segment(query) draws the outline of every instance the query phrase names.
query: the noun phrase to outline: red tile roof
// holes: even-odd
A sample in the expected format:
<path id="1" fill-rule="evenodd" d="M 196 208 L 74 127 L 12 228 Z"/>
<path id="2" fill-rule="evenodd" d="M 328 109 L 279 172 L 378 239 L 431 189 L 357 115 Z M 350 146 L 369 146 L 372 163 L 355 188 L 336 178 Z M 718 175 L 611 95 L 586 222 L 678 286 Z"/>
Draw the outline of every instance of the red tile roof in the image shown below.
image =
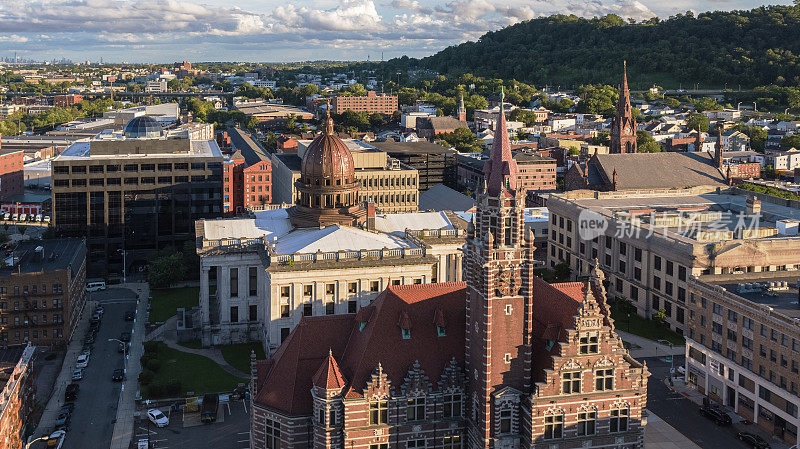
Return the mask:
<path id="1" fill-rule="evenodd" d="M 328 390 L 340 390 L 345 387 L 346 382 L 340 371 L 338 364 L 331 351 L 329 351 L 329 355 L 324 363 L 320 367 L 313 379 L 313 385 Z"/>

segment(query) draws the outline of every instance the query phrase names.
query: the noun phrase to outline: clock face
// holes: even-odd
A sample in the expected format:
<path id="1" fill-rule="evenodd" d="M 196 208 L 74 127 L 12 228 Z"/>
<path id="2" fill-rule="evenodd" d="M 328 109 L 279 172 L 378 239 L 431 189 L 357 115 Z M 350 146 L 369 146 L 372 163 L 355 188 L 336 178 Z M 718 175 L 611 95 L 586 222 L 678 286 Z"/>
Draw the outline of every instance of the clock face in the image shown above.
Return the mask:
<path id="1" fill-rule="evenodd" d="M 498 274 L 496 292 L 498 296 L 509 296 L 516 295 L 520 286 L 520 276 L 516 269 L 510 267 L 500 268 Z"/>

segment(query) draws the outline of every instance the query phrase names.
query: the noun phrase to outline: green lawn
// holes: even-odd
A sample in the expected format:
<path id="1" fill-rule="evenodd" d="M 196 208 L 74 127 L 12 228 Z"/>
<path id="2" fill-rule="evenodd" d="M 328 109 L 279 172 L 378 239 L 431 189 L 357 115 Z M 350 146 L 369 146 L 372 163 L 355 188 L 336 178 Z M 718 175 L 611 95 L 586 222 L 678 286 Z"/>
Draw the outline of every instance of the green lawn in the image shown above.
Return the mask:
<path id="1" fill-rule="evenodd" d="M 631 313 L 628 318 L 615 307 L 612 305 L 612 316 L 616 329 L 653 340 L 667 340 L 677 346 L 685 345 L 685 339 L 673 331 L 669 329 L 666 325 L 662 325 L 653 320 L 644 318 L 635 313 Z"/>
<path id="2" fill-rule="evenodd" d="M 242 344 L 237 344 L 220 346 L 224 359 L 232 366 L 245 373 L 250 373 L 250 354 L 251 350 L 255 351 L 257 359 L 262 359 L 266 358 L 262 347 L 260 343 L 246 343 Z"/>
<path id="3" fill-rule="evenodd" d="M 165 321 L 176 314 L 176 309 L 182 307 L 188 310 L 199 304 L 199 287 L 182 287 L 177 288 L 152 290 L 152 296 L 150 318 L 150 323 L 156 323 Z"/>
<path id="4" fill-rule="evenodd" d="M 201 341 L 198 339 L 194 339 L 182 342 L 177 342 L 177 344 L 186 348 L 197 349 L 201 349 L 202 347 Z"/>
<path id="5" fill-rule="evenodd" d="M 156 373 L 151 385 L 160 384 L 165 384 L 172 381 L 180 382 L 182 396 L 192 392 L 197 395 L 208 393 L 232 391 L 237 385 L 244 381 L 227 373 L 213 361 L 205 357 L 182 352 L 168 347 L 164 343 L 159 343 L 155 359 L 159 361 L 160 366 Z M 148 387 L 143 387 L 142 392 L 143 397 L 149 398 Z"/>

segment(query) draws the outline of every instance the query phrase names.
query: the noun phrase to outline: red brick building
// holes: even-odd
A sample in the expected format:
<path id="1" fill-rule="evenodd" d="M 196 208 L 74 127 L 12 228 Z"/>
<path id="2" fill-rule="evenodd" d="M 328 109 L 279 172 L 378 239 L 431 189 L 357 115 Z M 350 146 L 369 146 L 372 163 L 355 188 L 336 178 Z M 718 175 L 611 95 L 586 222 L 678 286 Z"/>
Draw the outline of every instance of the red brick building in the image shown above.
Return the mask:
<path id="1" fill-rule="evenodd" d="M 271 190 L 271 165 L 270 161 L 264 160 L 243 169 L 243 196 L 245 209 L 252 210 L 256 210 L 271 203 L 272 199 Z"/>
<path id="2" fill-rule="evenodd" d="M 0 449 L 22 449 L 25 444 L 24 433 L 34 408 L 34 391 L 32 358 L 35 348 L 29 344 L 6 347 L 0 350 L 0 385 L 2 389 L 0 396 Z"/>
<path id="3" fill-rule="evenodd" d="M 760 163 L 740 163 L 736 164 L 729 164 L 730 172 L 729 177 L 732 179 L 756 179 L 760 178 L 760 173 L 761 167 Z"/>
<path id="4" fill-rule="evenodd" d="M 244 210 L 258 210 L 263 206 L 271 203 L 272 199 L 271 190 L 271 163 L 265 159 L 248 166 L 242 152 L 238 151 L 224 161 L 223 166 L 223 212 L 231 215 L 240 213 Z"/>
<path id="5" fill-rule="evenodd" d="M 490 159 L 484 166 L 485 186 L 465 243 L 464 282 L 391 286 L 356 314 L 304 317 L 270 359 L 252 363 L 251 449 L 349 448 L 354 449 L 423 448 L 640 448 L 644 447 L 641 413 L 646 401 L 647 367 L 631 358 L 616 334 L 606 301 L 602 272 L 596 269 L 587 283 L 548 284 L 533 274 L 533 240 L 524 230 L 522 191 L 517 186 L 516 165 L 512 157 L 506 131 L 496 137 Z M 505 130 L 504 114 L 499 114 L 497 129 Z"/>
<path id="6" fill-rule="evenodd" d="M 57 107 L 69 107 L 81 102 L 83 99 L 82 95 L 74 94 L 68 95 L 56 95 L 53 99 L 53 105 Z"/>
<path id="7" fill-rule="evenodd" d="M 0 201 L 14 195 L 20 195 L 24 193 L 24 173 L 23 150 L 0 150 Z"/>
<path id="8" fill-rule="evenodd" d="M 369 91 L 366 96 L 338 96 L 332 97 L 331 107 L 333 112 L 340 114 L 349 109 L 355 112 L 366 111 L 370 113 L 380 113 L 390 115 L 394 113 L 398 108 L 398 98 L 396 95 L 378 94 L 374 91 Z"/>

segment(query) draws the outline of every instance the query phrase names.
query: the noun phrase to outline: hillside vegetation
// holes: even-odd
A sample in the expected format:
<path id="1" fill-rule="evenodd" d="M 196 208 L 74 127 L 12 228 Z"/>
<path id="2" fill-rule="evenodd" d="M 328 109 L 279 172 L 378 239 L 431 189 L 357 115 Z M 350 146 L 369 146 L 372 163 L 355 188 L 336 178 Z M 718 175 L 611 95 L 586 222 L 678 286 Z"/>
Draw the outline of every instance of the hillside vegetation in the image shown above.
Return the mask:
<path id="1" fill-rule="evenodd" d="M 800 85 L 800 7 L 796 6 L 769 6 L 743 11 L 678 14 L 665 20 L 653 19 L 640 23 L 629 23 L 614 15 L 588 19 L 572 16 L 558 15 L 526 21 L 484 35 L 476 42 L 469 42 L 447 48 L 434 55 L 419 60 L 401 58 L 386 62 L 388 66 L 409 68 L 423 67 L 445 74 L 471 73 L 482 76 L 520 80 L 541 87 L 545 83 L 570 87 L 591 83 L 619 83 L 622 60 L 627 60 L 632 89 L 644 89 L 655 83 L 667 88 L 690 88 L 699 82 L 700 88 L 725 87 L 735 89 L 774 84 L 792 86 Z"/>

